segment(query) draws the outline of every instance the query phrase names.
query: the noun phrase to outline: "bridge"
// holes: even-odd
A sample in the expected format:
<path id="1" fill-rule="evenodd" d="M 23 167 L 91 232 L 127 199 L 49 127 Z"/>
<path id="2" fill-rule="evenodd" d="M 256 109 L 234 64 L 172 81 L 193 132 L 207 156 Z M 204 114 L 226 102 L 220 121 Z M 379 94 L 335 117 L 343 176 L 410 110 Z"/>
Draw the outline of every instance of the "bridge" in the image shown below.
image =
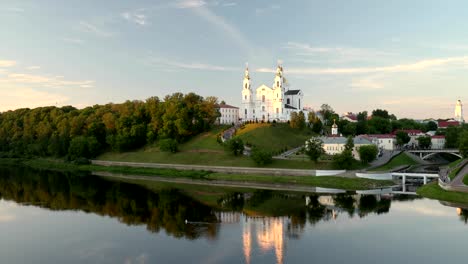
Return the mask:
<path id="1" fill-rule="evenodd" d="M 414 179 L 416 178 L 423 179 L 423 185 L 427 184 L 428 180 L 431 179 L 437 179 L 439 178 L 439 174 L 421 173 L 391 173 L 393 179 L 394 178 L 400 178 L 401 176 L 402 181 L 401 183 L 402 187 L 402 191 L 395 191 L 392 193 L 407 194 L 416 194 L 415 192 L 411 192 L 407 190 L 406 182 L 408 178 L 412 178 Z"/>
<path id="2" fill-rule="evenodd" d="M 417 150 L 407 150 L 408 153 L 419 155 L 419 157 L 423 160 L 440 153 L 446 153 L 451 154 L 460 158 L 462 158 L 462 156 L 459 151 L 458 149 L 421 149 Z"/>

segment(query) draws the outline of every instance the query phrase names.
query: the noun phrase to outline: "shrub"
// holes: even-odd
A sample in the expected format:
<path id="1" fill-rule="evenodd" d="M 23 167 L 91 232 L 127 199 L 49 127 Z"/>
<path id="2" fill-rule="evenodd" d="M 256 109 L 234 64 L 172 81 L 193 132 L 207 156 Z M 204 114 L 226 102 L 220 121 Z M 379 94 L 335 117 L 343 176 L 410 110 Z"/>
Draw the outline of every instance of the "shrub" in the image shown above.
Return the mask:
<path id="1" fill-rule="evenodd" d="M 86 158 L 81 157 L 76 159 L 75 159 L 73 163 L 77 165 L 87 165 L 91 164 L 90 160 Z"/>
<path id="2" fill-rule="evenodd" d="M 263 150 L 257 149 L 259 148 L 254 148 L 251 155 L 252 160 L 258 165 L 262 166 L 264 165 L 271 164 L 273 160 L 272 159 L 272 154 L 269 152 Z"/>
<path id="3" fill-rule="evenodd" d="M 162 139 L 159 144 L 160 148 L 161 151 L 166 152 L 176 153 L 178 150 L 178 144 L 176 140 L 172 139 Z"/>
<path id="4" fill-rule="evenodd" d="M 242 154 L 244 150 L 244 144 L 242 140 L 238 137 L 233 137 L 233 138 L 229 140 L 225 143 L 226 149 L 228 151 L 234 154 L 235 156 L 242 155 Z"/>
<path id="5" fill-rule="evenodd" d="M 366 145 L 359 147 L 358 151 L 359 153 L 360 159 L 363 164 L 367 164 L 367 163 L 371 162 L 376 159 L 378 153 L 378 149 L 377 146 L 373 145 Z"/>

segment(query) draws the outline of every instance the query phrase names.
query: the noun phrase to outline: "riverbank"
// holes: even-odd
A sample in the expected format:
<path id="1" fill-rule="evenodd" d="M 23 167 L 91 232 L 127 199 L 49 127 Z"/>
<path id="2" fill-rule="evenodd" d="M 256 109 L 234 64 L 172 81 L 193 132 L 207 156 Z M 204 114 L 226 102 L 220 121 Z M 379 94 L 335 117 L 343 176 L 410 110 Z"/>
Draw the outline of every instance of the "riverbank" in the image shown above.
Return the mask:
<path id="1" fill-rule="evenodd" d="M 218 180 L 234 182 L 234 181 L 243 182 L 299 185 L 350 190 L 364 190 L 369 189 L 382 188 L 394 185 L 393 181 L 384 181 L 356 178 L 331 177 L 331 176 L 322 177 L 310 176 L 282 176 L 249 174 L 223 173 L 217 173 L 209 171 L 182 170 L 158 168 L 149 168 L 116 166 L 84 165 L 78 165 L 53 159 L 33 159 L 29 160 L 23 159 L 0 159 L 0 165 L 13 166 L 25 166 L 41 170 L 50 170 L 66 172 L 104 172 L 116 174 L 142 176 L 170 178 L 183 178 L 208 181 Z"/>
<path id="2" fill-rule="evenodd" d="M 421 196 L 426 197 L 424 198 L 434 199 L 442 201 L 452 202 L 455 203 L 468 204 L 468 193 L 457 192 L 453 191 L 448 191 L 444 190 L 439 186 L 437 182 L 433 182 L 425 185 L 417 189 L 416 193 Z"/>

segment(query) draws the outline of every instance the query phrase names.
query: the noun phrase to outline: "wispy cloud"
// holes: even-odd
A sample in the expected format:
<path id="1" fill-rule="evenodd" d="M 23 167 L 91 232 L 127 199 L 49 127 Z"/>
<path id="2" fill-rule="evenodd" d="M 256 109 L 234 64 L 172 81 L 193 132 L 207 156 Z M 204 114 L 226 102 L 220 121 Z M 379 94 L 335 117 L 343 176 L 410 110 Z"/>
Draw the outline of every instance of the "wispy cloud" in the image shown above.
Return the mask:
<path id="1" fill-rule="evenodd" d="M 217 15 L 207 8 L 202 6 L 191 9 L 194 13 L 208 22 L 219 29 L 236 43 L 244 50 L 250 54 L 254 54 L 253 47 L 251 43 L 247 39 L 237 27 L 227 21 L 224 17 Z"/>
<path id="2" fill-rule="evenodd" d="M 175 6 L 175 7 L 184 9 L 185 8 L 198 8 L 206 5 L 208 3 L 202 0 L 180 0 L 182 1 L 178 1 L 174 4 Z"/>
<path id="3" fill-rule="evenodd" d="M 10 60 L 0 60 L 0 67 L 4 67 L 3 68 L 15 66 L 17 63 L 16 61 Z"/>
<path id="4" fill-rule="evenodd" d="M 375 67 L 361 67 L 339 68 L 286 68 L 285 71 L 291 74 L 317 75 L 322 74 L 349 74 L 372 73 L 386 73 L 409 72 L 414 72 L 426 70 L 432 68 L 453 65 L 466 66 L 468 63 L 468 56 L 462 56 L 460 57 L 454 57 L 430 59 L 421 60 L 416 62 L 410 63 L 393 65 L 389 66 Z M 270 73 L 275 72 L 275 69 L 269 68 L 260 68 L 255 70 L 258 72 L 266 72 Z"/>
<path id="5" fill-rule="evenodd" d="M 256 15 L 260 15 L 263 14 L 268 13 L 274 10 L 280 9 L 280 6 L 277 4 L 273 4 L 271 5 L 266 7 L 256 8 L 255 11 Z"/>
<path id="6" fill-rule="evenodd" d="M 41 106 L 54 105 L 62 105 L 69 101 L 69 97 L 56 93 L 52 93 L 44 91 L 39 91 L 31 88 L 27 88 L 14 86 L 13 85 L 14 89 L 0 89 L 0 111 L 3 111 L 20 108 L 32 108 Z M 0 82 L 0 87 L 2 87 L 1 84 Z"/>
<path id="7" fill-rule="evenodd" d="M 5 83 L 28 84 L 32 84 L 39 85 L 43 87 L 52 88 L 74 87 L 87 88 L 93 87 L 94 81 L 89 80 L 83 81 L 71 81 L 67 80 L 62 76 L 53 76 L 39 75 L 19 73 L 10 73 L 4 78 L 0 78 L 0 83 Z"/>
<path id="8" fill-rule="evenodd" d="M 144 9 L 140 9 L 136 11 L 133 11 L 125 12 L 121 14 L 122 18 L 123 18 L 128 21 L 136 24 L 142 26 L 148 25 L 147 19 L 148 19 L 146 15 L 142 12 L 146 11 Z"/>
<path id="9" fill-rule="evenodd" d="M 228 3 L 223 3 L 222 6 L 228 7 L 237 6 L 237 3 L 233 2 L 226 2 Z"/>
<path id="10" fill-rule="evenodd" d="M 17 13 L 23 13 L 25 10 L 23 8 L 17 7 L 5 7 L 7 8 L 0 9 L 1 10 L 8 12 Z"/>
<path id="11" fill-rule="evenodd" d="M 166 71 L 170 71 L 172 72 L 178 70 L 194 70 L 215 71 L 241 71 L 241 68 L 222 66 L 196 62 L 182 62 L 173 60 L 169 60 L 161 58 L 155 58 L 153 57 L 146 60 L 148 65 L 162 69 Z"/>
<path id="12" fill-rule="evenodd" d="M 66 37 L 61 39 L 63 40 L 63 41 L 68 43 L 75 44 L 79 45 L 84 43 L 84 40 L 77 38 L 72 38 Z"/>
<path id="13" fill-rule="evenodd" d="M 28 70 L 37 70 L 41 68 L 40 66 L 30 66 L 25 68 Z"/>
<path id="14" fill-rule="evenodd" d="M 385 87 L 384 83 L 378 80 L 378 77 L 374 76 L 369 76 L 367 77 L 357 78 L 353 78 L 350 86 L 351 86 L 353 90 L 360 91 L 369 91 L 380 90 L 384 88 Z"/>
<path id="15" fill-rule="evenodd" d="M 102 29 L 95 25 L 88 22 L 82 21 L 80 21 L 78 25 L 78 29 L 83 32 L 90 33 L 100 37 L 110 37 L 114 35 L 114 34 L 108 31 Z"/>
<path id="16" fill-rule="evenodd" d="M 305 43 L 295 42 L 290 41 L 285 44 L 283 48 L 290 52 L 294 56 L 296 56 L 295 60 L 306 62 L 310 62 L 312 60 L 309 58 L 313 58 L 312 62 L 313 61 L 317 62 L 316 58 L 321 56 L 326 57 L 327 63 L 334 62 L 341 62 L 357 61 L 370 60 L 374 61 L 378 57 L 380 61 L 385 58 L 394 58 L 396 54 L 391 52 L 380 51 L 368 49 L 364 49 L 348 47 L 333 47 L 313 46 L 309 44 Z"/>

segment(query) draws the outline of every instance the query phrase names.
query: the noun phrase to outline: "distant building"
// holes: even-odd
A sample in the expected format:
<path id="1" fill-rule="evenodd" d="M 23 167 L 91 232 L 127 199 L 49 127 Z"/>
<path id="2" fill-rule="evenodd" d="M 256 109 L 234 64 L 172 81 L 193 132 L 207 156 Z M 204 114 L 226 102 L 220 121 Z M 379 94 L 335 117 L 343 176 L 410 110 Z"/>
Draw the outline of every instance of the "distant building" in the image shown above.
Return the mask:
<path id="1" fill-rule="evenodd" d="M 438 123 L 438 128 L 445 129 L 451 126 L 459 126 L 460 124 L 460 122 L 456 120 L 439 120 Z"/>
<path id="2" fill-rule="evenodd" d="M 357 115 L 350 112 L 346 113 L 340 118 L 343 120 L 344 120 L 354 123 L 358 122 L 357 117 Z"/>
<path id="3" fill-rule="evenodd" d="M 392 151 L 396 149 L 396 136 L 392 134 L 372 134 L 370 135 L 366 135 L 367 138 L 381 150 L 388 150 Z"/>
<path id="4" fill-rule="evenodd" d="M 275 120 L 284 122 L 290 120 L 291 112 L 297 112 L 304 111 L 303 92 L 300 90 L 290 90 L 287 81 L 284 76 L 282 66 L 278 65 L 273 85 L 271 88 L 263 84 L 254 90 L 251 89 L 251 81 L 248 68 L 246 68 L 243 82 L 242 97 L 242 108 L 240 117 L 244 121 L 271 121 Z M 305 112 L 305 116 L 307 117 L 307 113 Z"/>
<path id="5" fill-rule="evenodd" d="M 320 139 L 323 143 L 323 148 L 326 154 L 331 155 L 341 154 L 345 150 L 345 146 L 347 142 L 347 138 L 339 135 L 338 126 L 334 120 L 332 127 L 332 132 L 331 136 L 320 137 Z M 353 138 L 354 147 L 352 151 L 353 157 L 360 161 L 358 150 L 360 146 L 367 145 L 371 145 L 373 144 L 369 139 L 364 136 L 357 136 Z"/>
<path id="6" fill-rule="evenodd" d="M 237 124 L 239 121 L 239 108 L 237 107 L 225 104 L 221 104 L 217 106 L 217 108 L 220 114 L 220 116 L 217 121 L 218 124 Z"/>
<path id="7" fill-rule="evenodd" d="M 460 123 L 464 123 L 463 108 L 463 104 L 462 106 L 461 100 L 457 100 L 454 113 L 454 119 Z"/>
<path id="8" fill-rule="evenodd" d="M 445 147 L 445 136 L 441 135 L 433 135 L 435 136 L 431 136 L 431 149 L 444 149 Z"/>
<path id="9" fill-rule="evenodd" d="M 414 147 L 418 145 L 418 143 L 417 138 L 421 136 L 425 136 L 425 135 L 421 130 L 413 129 L 409 129 L 405 130 L 398 130 L 393 133 L 394 134 L 396 135 L 397 132 L 402 131 L 407 133 L 410 138 L 410 141 L 405 145 L 410 146 L 414 146 Z"/>
<path id="10" fill-rule="evenodd" d="M 323 144 L 323 148 L 326 154 L 331 155 L 341 154 L 344 150 L 347 142 L 347 138 L 346 137 L 338 136 L 333 136 L 329 137 L 321 137 L 320 139 L 322 140 Z M 357 160 L 361 160 L 360 159 L 358 151 L 359 147 L 366 145 L 374 145 L 371 141 L 366 138 L 362 136 L 358 136 L 353 138 L 354 147 L 352 151 L 353 157 L 357 159 Z"/>

